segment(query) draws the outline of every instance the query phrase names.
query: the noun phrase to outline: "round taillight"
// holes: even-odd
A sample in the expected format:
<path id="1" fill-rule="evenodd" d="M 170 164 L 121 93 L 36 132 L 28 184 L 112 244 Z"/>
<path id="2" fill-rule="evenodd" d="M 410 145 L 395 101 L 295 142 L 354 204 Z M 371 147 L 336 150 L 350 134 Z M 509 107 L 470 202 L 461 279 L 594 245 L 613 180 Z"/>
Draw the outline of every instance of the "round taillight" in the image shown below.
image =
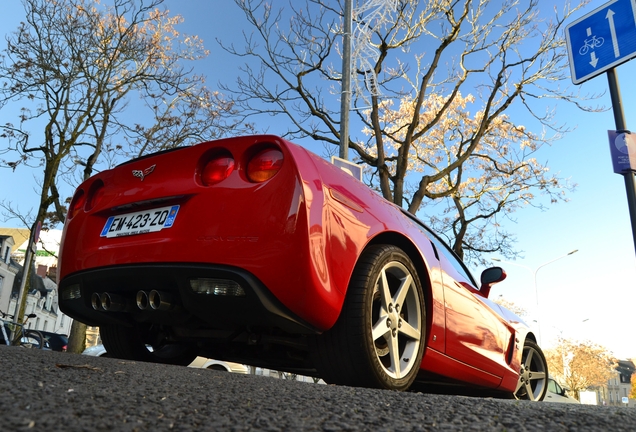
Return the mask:
<path id="1" fill-rule="evenodd" d="M 281 151 L 277 149 L 266 149 L 256 154 L 249 162 L 247 168 L 247 176 L 250 181 L 258 183 L 266 181 L 270 179 L 280 171 L 283 161 L 283 155 Z"/>
<path id="2" fill-rule="evenodd" d="M 68 219 L 73 218 L 83 207 L 85 203 L 86 199 L 86 195 L 83 189 L 79 189 L 72 200 L 67 215 Z"/>
<path id="3" fill-rule="evenodd" d="M 90 211 L 101 199 L 104 193 L 104 184 L 102 180 L 98 179 L 91 185 L 90 189 L 86 198 L 86 203 L 85 207 L 84 207 L 86 211 Z"/>
<path id="4" fill-rule="evenodd" d="M 234 159 L 230 156 L 223 155 L 215 157 L 206 163 L 202 171 L 201 180 L 206 187 L 220 182 L 228 177 L 234 169 L 235 165 Z"/>

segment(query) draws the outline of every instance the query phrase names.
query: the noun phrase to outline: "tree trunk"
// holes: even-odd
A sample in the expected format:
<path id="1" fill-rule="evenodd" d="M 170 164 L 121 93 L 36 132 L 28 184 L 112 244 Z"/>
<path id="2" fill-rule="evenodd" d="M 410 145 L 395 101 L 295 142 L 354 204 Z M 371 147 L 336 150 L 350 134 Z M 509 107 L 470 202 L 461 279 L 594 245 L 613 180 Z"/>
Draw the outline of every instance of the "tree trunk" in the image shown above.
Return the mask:
<path id="1" fill-rule="evenodd" d="M 86 346 L 86 333 L 87 325 L 78 321 L 79 320 L 73 320 L 69 337 L 69 340 L 67 348 L 67 352 L 78 354 L 81 354 L 85 350 Z"/>

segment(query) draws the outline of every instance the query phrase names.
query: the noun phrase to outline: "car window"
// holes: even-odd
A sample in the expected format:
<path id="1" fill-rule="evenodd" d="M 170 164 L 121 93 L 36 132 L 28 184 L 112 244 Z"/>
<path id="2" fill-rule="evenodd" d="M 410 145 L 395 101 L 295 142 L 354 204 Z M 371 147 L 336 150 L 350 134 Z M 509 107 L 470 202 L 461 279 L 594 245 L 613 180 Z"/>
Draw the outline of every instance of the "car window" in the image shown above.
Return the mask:
<path id="1" fill-rule="evenodd" d="M 431 236 L 430 231 L 424 229 L 428 235 L 430 240 L 438 250 L 438 252 L 443 254 L 456 271 L 464 278 L 473 285 L 477 286 L 472 276 L 468 271 L 463 264 L 459 259 L 446 244 L 441 242 L 440 240 L 435 237 Z"/>
<path id="2" fill-rule="evenodd" d="M 549 379 L 548 382 L 548 391 L 555 394 L 561 394 L 562 392 L 561 388 L 560 387 L 553 379 Z"/>

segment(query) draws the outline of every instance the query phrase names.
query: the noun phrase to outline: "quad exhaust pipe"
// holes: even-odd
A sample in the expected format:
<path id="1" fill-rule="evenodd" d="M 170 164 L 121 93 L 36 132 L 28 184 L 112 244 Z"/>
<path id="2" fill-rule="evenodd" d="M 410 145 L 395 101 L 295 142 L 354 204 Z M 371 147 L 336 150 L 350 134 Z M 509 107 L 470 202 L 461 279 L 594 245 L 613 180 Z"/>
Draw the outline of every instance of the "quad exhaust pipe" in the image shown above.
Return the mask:
<path id="1" fill-rule="evenodd" d="M 136 293 L 136 305 L 141 310 L 145 310 L 149 309 L 153 310 L 162 311 L 172 310 L 174 307 L 173 297 L 170 293 L 154 290 L 148 292 L 141 290 Z M 102 293 L 93 293 L 91 296 L 91 304 L 94 310 L 108 312 L 117 312 L 130 310 L 129 304 L 124 297 L 113 293 L 104 292 Z"/>
<path id="2" fill-rule="evenodd" d="M 141 290 L 137 292 L 136 297 L 136 303 L 137 307 L 141 310 L 146 310 L 149 306 L 149 302 L 148 295 L 145 291 Z"/>
<path id="3" fill-rule="evenodd" d="M 140 290 L 136 296 L 136 302 L 139 309 L 144 310 L 149 309 L 163 311 L 174 309 L 174 304 L 172 296 L 170 293 L 154 290 L 147 292 Z"/>
<path id="4" fill-rule="evenodd" d="M 93 293 L 91 297 L 91 304 L 94 310 L 112 312 L 124 311 L 128 309 L 128 305 L 126 301 L 122 296 L 111 293 L 106 292 L 102 293 Z"/>

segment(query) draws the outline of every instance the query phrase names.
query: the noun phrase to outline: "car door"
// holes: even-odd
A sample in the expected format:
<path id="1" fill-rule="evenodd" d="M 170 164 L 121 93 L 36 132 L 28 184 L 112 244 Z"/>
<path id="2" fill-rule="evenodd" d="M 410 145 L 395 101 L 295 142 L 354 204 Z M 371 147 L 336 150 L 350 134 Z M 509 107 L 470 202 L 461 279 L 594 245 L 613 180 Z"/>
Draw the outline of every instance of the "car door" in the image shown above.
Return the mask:
<path id="1" fill-rule="evenodd" d="M 439 251 L 443 279 L 446 322 L 446 355 L 462 362 L 499 377 L 503 377 L 506 366 L 505 354 L 511 339 L 511 333 L 504 321 L 484 300 L 472 276 L 464 265 L 447 246 L 437 239 L 433 242 Z"/>
<path id="2" fill-rule="evenodd" d="M 565 391 L 554 379 L 550 378 L 548 381 L 548 390 L 545 397 L 544 401 L 549 402 L 568 403 L 573 404 L 577 404 L 581 403 L 577 400 L 568 396 Z"/>

